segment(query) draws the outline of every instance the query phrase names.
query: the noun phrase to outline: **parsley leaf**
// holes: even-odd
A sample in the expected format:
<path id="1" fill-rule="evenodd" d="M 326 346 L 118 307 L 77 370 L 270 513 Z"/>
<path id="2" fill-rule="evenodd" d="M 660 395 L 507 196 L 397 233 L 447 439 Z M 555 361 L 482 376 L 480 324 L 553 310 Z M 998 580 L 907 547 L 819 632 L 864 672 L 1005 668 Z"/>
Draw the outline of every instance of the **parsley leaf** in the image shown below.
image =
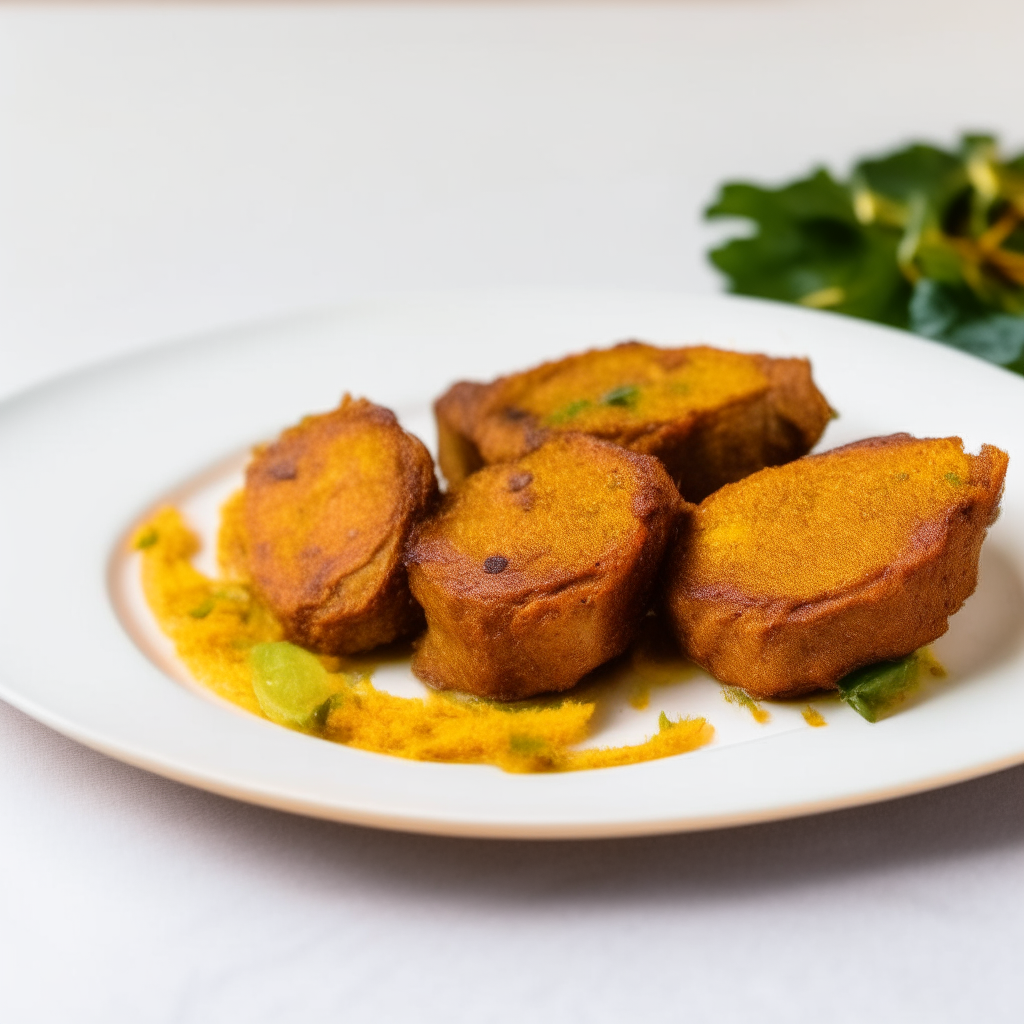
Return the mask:
<path id="1" fill-rule="evenodd" d="M 731 279 L 731 291 L 829 309 L 904 327 L 910 287 L 900 273 L 896 259 L 897 240 L 889 230 L 859 225 L 848 189 L 834 180 L 825 170 L 819 170 L 808 179 L 774 190 L 743 184 L 725 185 L 717 202 L 707 210 L 707 217 L 744 217 L 754 221 L 760 229 L 753 237 L 733 239 L 710 254 L 712 262 Z"/>
<path id="2" fill-rule="evenodd" d="M 1016 316 L 992 310 L 984 305 L 967 287 L 950 285 L 927 279 L 917 282 L 910 304 L 911 329 L 922 335 L 945 343 L 990 361 L 1024 373 L 1024 316 Z"/>
<path id="3" fill-rule="evenodd" d="M 731 291 L 826 309 L 905 328 L 1024 373 L 1024 155 L 1001 161 L 994 137 L 969 134 L 954 152 L 918 143 L 884 156 L 859 162 L 846 180 L 837 180 L 825 168 L 777 189 L 736 182 L 725 184 L 706 214 L 709 218 L 740 218 L 753 222 L 756 231 L 749 237 L 733 238 L 708 254 L 712 262 L 728 277 Z"/>

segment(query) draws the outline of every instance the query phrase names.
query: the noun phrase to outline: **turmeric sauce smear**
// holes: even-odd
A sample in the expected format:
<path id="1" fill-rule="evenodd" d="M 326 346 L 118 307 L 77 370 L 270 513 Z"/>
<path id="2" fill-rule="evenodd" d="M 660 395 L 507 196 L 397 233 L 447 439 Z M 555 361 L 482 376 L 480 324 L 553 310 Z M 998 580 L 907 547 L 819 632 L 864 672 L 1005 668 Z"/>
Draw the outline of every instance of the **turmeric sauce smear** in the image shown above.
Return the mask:
<path id="1" fill-rule="evenodd" d="M 802 715 L 807 724 L 815 728 L 827 726 L 827 721 L 819 711 L 808 704 L 802 711 Z"/>
<path id="2" fill-rule="evenodd" d="M 323 738 L 368 751 L 424 761 L 489 764 L 513 772 L 568 771 L 633 764 L 691 751 L 710 742 L 715 730 L 702 718 L 669 719 L 662 713 L 659 731 L 640 745 L 575 749 L 587 740 L 597 703 L 581 699 L 544 700 L 507 705 L 433 691 L 424 698 L 400 698 L 374 687 L 362 659 L 321 658 L 324 667 L 337 675 L 339 696 L 315 733 Z M 210 579 L 191 563 L 200 541 L 173 507 L 162 509 L 136 531 L 132 544 L 141 554 L 143 590 L 153 614 L 193 677 L 230 702 L 264 717 L 253 686 L 249 652 L 256 644 L 283 640 L 282 626 L 256 595 L 245 574 L 244 537 L 240 531 L 240 504 L 236 497 L 225 504 L 218 548 L 222 579 Z M 634 706 L 647 706 L 647 686 L 633 697 Z"/>

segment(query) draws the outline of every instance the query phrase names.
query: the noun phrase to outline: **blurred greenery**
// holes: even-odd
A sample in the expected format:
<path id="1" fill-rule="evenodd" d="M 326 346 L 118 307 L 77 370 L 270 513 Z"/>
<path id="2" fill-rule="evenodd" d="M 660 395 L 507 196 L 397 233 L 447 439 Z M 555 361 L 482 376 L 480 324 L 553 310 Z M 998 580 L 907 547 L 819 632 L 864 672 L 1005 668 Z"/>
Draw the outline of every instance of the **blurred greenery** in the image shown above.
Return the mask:
<path id="1" fill-rule="evenodd" d="M 914 144 L 884 156 L 860 161 L 846 180 L 837 180 L 827 169 L 819 169 L 807 177 L 775 189 L 742 182 L 726 183 L 706 213 L 708 218 L 739 218 L 755 225 L 752 236 L 731 238 L 708 255 L 729 280 L 730 291 L 831 310 L 907 329 L 1024 374 L 1024 155 L 1003 160 L 993 135 L 966 135 L 951 153 L 927 144 Z"/>

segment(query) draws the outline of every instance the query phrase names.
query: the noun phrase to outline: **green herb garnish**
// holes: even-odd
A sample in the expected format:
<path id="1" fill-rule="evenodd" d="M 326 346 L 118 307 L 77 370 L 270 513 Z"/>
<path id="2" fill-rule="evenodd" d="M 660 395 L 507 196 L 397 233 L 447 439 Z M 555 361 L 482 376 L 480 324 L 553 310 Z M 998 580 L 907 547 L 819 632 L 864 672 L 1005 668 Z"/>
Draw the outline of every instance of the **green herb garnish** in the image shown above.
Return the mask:
<path id="1" fill-rule="evenodd" d="M 600 399 L 602 405 L 630 408 L 634 407 L 639 396 L 639 388 L 635 385 L 622 385 L 611 390 Z"/>
<path id="2" fill-rule="evenodd" d="M 148 548 L 156 544 L 160 538 L 156 527 L 151 527 L 136 539 L 136 548 L 140 550 Z"/>
<path id="3" fill-rule="evenodd" d="M 676 727 L 684 720 L 682 716 L 680 716 L 674 720 L 669 718 L 665 712 L 661 710 L 658 720 L 659 732 L 664 732 Z"/>
<path id="4" fill-rule="evenodd" d="M 709 254 L 712 262 L 729 278 L 731 291 L 831 310 L 905 328 L 1024 374 L 1024 155 L 1002 160 L 993 136 L 965 135 L 956 152 L 918 143 L 879 158 L 860 161 L 843 181 L 821 168 L 808 177 L 774 189 L 746 183 L 727 183 L 706 213 L 711 218 L 734 217 L 752 221 L 758 230 L 750 237 L 732 239 Z"/>
<path id="5" fill-rule="evenodd" d="M 920 659 L 916 653 L 899 660 L 882 662 L 856 670 L 838 682 L 839 696 L 869 722 L 874 723 L 892 712 L 916 687 L 920 678 Z"/>
<path id="6" fill-rule="evenodd" d="M 756 701 L 740 687 L 730 686 L 723 686 L 723 697 L 729 703 L 747 709 L 759 724 L 766 724 L 771 718 L 770 714 Z"/>
<path id="7" fill-rule="evenodd" d="M 592 405 L 589 400 L 576 400 L 547 417 L 547 422 L 552 425 L 558 425 L 567 422 Z"/>
<path id="8" fill-rule="evenodd" d="M 598 401 L 598 405 L 627 408 L 633 408 L 638 400 L 640 388 L 636 385 L 630 384 L 615 387 L 602 396 Z M 579 399 L 572 402 L 548 416 L 547 423 L 551 425 L 559 425 L 569 422 L 586 410 L 592 408 L 594 404 L 590 399 Z"/>
<path id="9" fill-rule="evenodd" d="M 209 615 L 215 606 L 214 598 L 206 598 L 197 606 L 189 610 L 189 616 L 196 619 L 202 619 Z"/>
<path id="10" fill-rule="evenodd" d="M 542 739 L 525 735 L 512 734 L 509 740 L 509 748 L 511 752 L 519 754 L 535 754 L 545 749 L 547 745 L 546 741 Z"/>

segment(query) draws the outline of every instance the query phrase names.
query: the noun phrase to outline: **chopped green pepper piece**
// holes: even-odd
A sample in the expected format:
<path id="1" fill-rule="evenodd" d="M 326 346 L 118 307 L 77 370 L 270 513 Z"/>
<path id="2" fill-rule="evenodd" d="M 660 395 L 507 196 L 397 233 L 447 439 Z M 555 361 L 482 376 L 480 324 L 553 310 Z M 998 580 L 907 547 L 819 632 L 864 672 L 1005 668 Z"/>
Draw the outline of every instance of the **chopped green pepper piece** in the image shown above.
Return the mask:
<path id="1" fill-rule="evenodd" d="M 900 660 L 880 662 L 854 671 L 838 682 L 839 696 L 869 722 L 874 723 L 894 710 L 917 685 L 920 675 L 920 661 L 916 652 Z"/>
<path id="2" fill-rule="evenodd" d="M 156 544 L 159 538 L 159 534 L 155 527 L 151 527 L 139 537 L 136 542 L 136 548 L 141 550 L 148 548 Z"/>
<path id="3" fill-rule="evenodd" d="M 314 655 L 292 644 L 283 641 L 255 644 L 250 653 L 253 687 L 261 708 L 268 718 L 280 724 L 303 730 L 317 730 L 322 728 L 334 698 L 342 687 L 342 677 L 328 673 Z"/>
<path id="4" fill-rule="evenodd" d="M 572 419 L 580 413 L 591 406 L 590 400 L 576 400 L 552 414 L 548 418 L 548 422 L 553 425 L 562 424 Z"/>
<path id="5" fill-rule="evenodd" d="M 536 753 L 544 749 L 547 745 L 543 739 L 520 734 L 512 734 L 509 740 L 509 748 L 513 753 L 524 754 L 529 754 Z"/>
<path id="6" fill-rule="evenodd" d="M 767 724 L 771 719 L 771 714 L 741 688 L 733 686 L 724 686 L 723 691 L 723 697 L 730 704 L 747 709 L 758 724 Z"/>
<path id="7" fill-rule="evenodd" d="M 631 408 L 635 405 L 639 395 L 639 388 L 635 385 L 623 385 L 613 389 L 603 396 L 600 401 L 603 405 Z"/>
<path id="8" fill-rule="evenodd" d="M 193 618 L 201 619 L 206 617 L 214 609 L 215 605 L 213 598 L 206 598 L 197 606 L 189 610 L 188 615 Z"/>

